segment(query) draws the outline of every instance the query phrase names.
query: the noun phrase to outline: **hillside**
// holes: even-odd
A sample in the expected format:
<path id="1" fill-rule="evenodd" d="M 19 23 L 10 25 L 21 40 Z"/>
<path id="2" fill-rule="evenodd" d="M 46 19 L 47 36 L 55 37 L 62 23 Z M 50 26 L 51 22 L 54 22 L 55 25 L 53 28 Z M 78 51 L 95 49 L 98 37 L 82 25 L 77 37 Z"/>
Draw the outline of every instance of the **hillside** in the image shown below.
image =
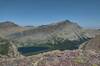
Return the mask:
<path id="1" fill-rule="evenodd" d="M 25 28 L 14 23 L 15 22 L 8 21 L 4 21 L 6 22 L 0 22 L 0 35 L 5 36 L 9 35 L 13 33 L 20 32 L 26 30 L 28 28 Z"/>
<path id="2" fill-rule="evenodd" d="M 0 28 L 9 28 L 14 27 L 18 27 L 18 25 L 14 23 L 9 21 L 4 21 L 6 22 L 1 22 L 0 24 Z"/>
<path id="3" fill-rule="evenodd" d="M 95 51 L 100 52 L 100 35 L 97 35 L 96 37 L 84 43 L 80 48 L 84 50 L 91 50 Z"/>
<path id="4" fill-rule="evenodd" d="M 60 50 L 51 51 L 43 53 L 39 53 L 41 54 L 26 57 L 16 58 L 0 59 L 0 65 L 3 66 L 10 66 L 8 65 L 12 66 L 16 66 L 14 65 L 21 66 L 100 66 L 100 52 L 96 52 L 99 51 L 100 51 L 99 42 L 100 44 L 100 36 L 96 36 L 96 37 L 88 41 L 87 40 L 87 44 L 85 44 L 85 48 L 83 49 L 74 50 L 70 50 L 58 51 Z M 93 50 L 98 50 L 96 51 Z M 86 51 L 85 53 L 83 52 Z M 95 45 L 97 46 L 94 46 Z"/>
<path id="5" fill-rule="evenodd" d="M 6 39 L 0 37 L 0 58 L 1 58 L 5 57 L 3 58 L 8 57 L 10 58 L 11 57 L 16 57 L 21 56 L 19 52 L 18 52 L 16 47 L 14 46 L 13 42 Z"/>
<path id="6" fill-rule="evenodd" d="M 34 29 L 30 29 L 30 30 L 25 30 L 26 31 L 20 32 L 13 35 L 12 33 L 9 37 L 11 37 L 11 38 L 15 38 L 16 40 L 17 38 L 20 39 L 21 38 L 22 39 L 24 37 L 24 39 L 23 40 L 25 40 L 25 38 L 28 39 L 29 37 L 31 37 L 30 39 L 32 39 L 32 40 L 37 40 L 37 39 L 40 40 L 41 38 L 45 40 L 46 38 L 48 38 L 49 35 L 51 36 L 51 34 L 62 34 L 61 37 L 65 37 L 63 36 L 63 33 L 64 35 L 67 35 L 70 34 L 72 32 L 72 34 L 75 34 L 76 35 L 76 33 L 78 33 L 77 35 L 79 34 L 79 30 L 81 29 L 80 26 L 67 20 L 66 21 L 62 21 L 54 24 L 44 25 L 38 27 Z M 70 39 L 74 39 L 74 37 L 70 38 Z M 19 34 L 19 35 L 17 35 L 17 37 L 16 37 L 16 34 Z M 76 36 L 76 38 L 79 38 Z M 74 29 L 76 29 L 75 31 Z M 66 32 L 66 34 L 64 34 Z M 60 36 L 60 35 L 59 35 Z M 31 36 L 32 36 L 32 37 Z M 67 36 L 66 37 L 67 37 Z M 69 36 L 70 37 L 70 36 Z"/>

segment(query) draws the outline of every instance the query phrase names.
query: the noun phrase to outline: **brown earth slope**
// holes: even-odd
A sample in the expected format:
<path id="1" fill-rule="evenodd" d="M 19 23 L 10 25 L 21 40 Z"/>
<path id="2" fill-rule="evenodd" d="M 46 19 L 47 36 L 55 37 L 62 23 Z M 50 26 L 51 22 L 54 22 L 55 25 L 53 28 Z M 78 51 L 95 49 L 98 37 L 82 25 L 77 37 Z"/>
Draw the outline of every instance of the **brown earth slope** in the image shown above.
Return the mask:
<path id="1" fill-rule="evenodd" d="M 86 50 L 92 50 L 99 51 L 100 53 L 100 35 L 97 35 L 96 37 L 83 44 L 81 47 L 81 49 Z"/>

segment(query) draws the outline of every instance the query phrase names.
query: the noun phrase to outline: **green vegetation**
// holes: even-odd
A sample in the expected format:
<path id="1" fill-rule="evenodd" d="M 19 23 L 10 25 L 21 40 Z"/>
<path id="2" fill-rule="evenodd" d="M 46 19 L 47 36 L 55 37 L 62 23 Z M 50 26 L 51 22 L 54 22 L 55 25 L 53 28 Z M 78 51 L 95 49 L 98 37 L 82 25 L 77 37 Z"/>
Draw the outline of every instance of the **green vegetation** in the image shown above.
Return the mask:
<path id="1" fill-rule="evenodd" d="M 97 64 L 93 64 L 92 66 L 99 66 Z"/>
<path id="2" fill-rule="evenodd" d="M 36 51 L 36 52 L 35 51 L 34 52 L 27 53 L 23 55 L 33 55 L 33 54 L 37 54 L 42 52 L 51 51 L 51 50 L 65 50 L 68 49 L 68 50 L 74 50 L 74 49 L 78 49 L 81 43 L 82 43 L 88 39 L 80 39 L 80 41 L 71 41 L 67 39 L 65 40 L 61 38 L 53 38 L 53 40 L 51 41 L 49 39 L 48 42 L 43 44 L 41 43 L 41 44 L 35 44 L 33 43 L 33 46 L 30 46 L 30 47 L 33 47 L 34 48 L 34 47 L 40 47 L 41 49 L 42 47 L 44 48 L 44 47 L 49 48 L 47 50 L 40 50 L 40 51 Z M 29 47 L 30 44 L 32 45 L 32 42 L 27 43 L 29 45 L 25 47 Z M 20 48 L 22 48 L 20 47 Z M 26 44 L 26 43 L 25 43 Z M 22 44 L 23 45 L 23 44 Z"/>
<path id="3" fill-rule="evenodd" d="M 86 62 L 83 57 L 79 56 L 75 58 L 74 61 L 75 62 L 80 64 L 84 63 L 82 64 L 86 63 Z"/>
<path id="4" fill-rule="evenodd" d="M 42 51 L 37 51 L 33 52 L 25 53 L 22 55 L 27 56 L 34 55 L 45 52 L 49 51 L 51 50 L 40 50 Z"/>
<path id="5" fill-rule="evenodd" d="M 5 55 L 9 54 L 8 53 L 9 47 L 8 46 L 10 45 L 6 44 L 2 44 L 1 46 L 0 44 L 0 54 Z"/>
<path id="6" fill-rule="evenodd" d="M 0 38 L 0 54 L 3 55 L 7 55 L 8 54 L 9 46 L 9 42 L 7 40 Z"/>

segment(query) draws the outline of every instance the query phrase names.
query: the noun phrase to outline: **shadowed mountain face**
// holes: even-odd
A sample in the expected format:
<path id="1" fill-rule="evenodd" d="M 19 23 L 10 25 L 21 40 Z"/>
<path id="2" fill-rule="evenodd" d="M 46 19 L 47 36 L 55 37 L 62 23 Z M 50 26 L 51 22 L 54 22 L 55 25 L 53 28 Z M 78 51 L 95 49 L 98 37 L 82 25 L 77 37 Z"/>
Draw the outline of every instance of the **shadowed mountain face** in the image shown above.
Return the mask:
<path id="1" fill-rule="evenodd" d="M 0 23 L 0 28 L 9 28 L 14 27 L 18 27 L 18 25 L 12 22 L 8 21 Z"/>

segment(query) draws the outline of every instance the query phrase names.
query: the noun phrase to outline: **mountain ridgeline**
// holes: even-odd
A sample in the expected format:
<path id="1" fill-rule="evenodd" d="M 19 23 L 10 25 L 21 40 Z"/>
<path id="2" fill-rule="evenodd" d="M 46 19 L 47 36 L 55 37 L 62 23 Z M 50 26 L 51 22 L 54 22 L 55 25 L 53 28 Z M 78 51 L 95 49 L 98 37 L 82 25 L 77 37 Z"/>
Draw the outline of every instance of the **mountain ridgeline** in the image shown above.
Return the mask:
<path id="1" fill-rule="evenodd" d="M 42 25 L 37 27 L 30 27 L 32 28 L 27 27 L 23 27 L 15 24 L 9 21 L 9 22 L 0 23 L 0 36 L 1 34 L 4 38 L 5 37 L 11 41 L 13 41 L 13 44 L 17 47 L 19 52 L 24 53 L 20 50 L 22 49 L 23 50 L 22 48 L 27 48 L 34 47 L 34 48 L 38 47 L 40 50 L 41 48 L 45 49 L 38 52 L 34 52 L 36 53 L 45 52 L 43 51 L 59 50 L 64 50 L 68 49 L 69 50 L 78 49 L 81 44 L 86 41 L 90 39 L 96 35 L 93 34 L 100 34 L 98 30 L 94 30 L 96 31 L 92 34 L 91 33 L 92 30 L 82 29 L 84 28 L 80 27 L 77 23 L 74 23 L 68 20 L 63 20 L 65 21 L 61 21 L 56 23 L 46 25 Z M 24 55 L 34 54 L 32 51 L 31 53 L 28 53 Z"/>
<path id="2" fill-rule="evenodd" d="M 13 33 L 7 36 L 8 38 L 12 40 L 16 40 L 20 42 L 33 42 L 34 44 L 37 43 L 37 44 L 41 43 L 39 44 L 43 43 L 47 43 L 48 41 L 52 43 L 56 43 L 54 41 L 54 39 L 60 38 L 64 40 L 69 39 L 67 40 L 75 41 L 73 40 L 77 41 L 78 40 L 79 41 L 81 39 L 87 39 L 87 35 L 86 37 L 85 35 L 81 33 L 81 29 L 82 29 L 78 24 L 70 22 L 69 20 L 64 20 L 66 21 L 62 21 L 54 24 L 44 25 L 31 29 L 26 30 L 19 32 Z"/>

